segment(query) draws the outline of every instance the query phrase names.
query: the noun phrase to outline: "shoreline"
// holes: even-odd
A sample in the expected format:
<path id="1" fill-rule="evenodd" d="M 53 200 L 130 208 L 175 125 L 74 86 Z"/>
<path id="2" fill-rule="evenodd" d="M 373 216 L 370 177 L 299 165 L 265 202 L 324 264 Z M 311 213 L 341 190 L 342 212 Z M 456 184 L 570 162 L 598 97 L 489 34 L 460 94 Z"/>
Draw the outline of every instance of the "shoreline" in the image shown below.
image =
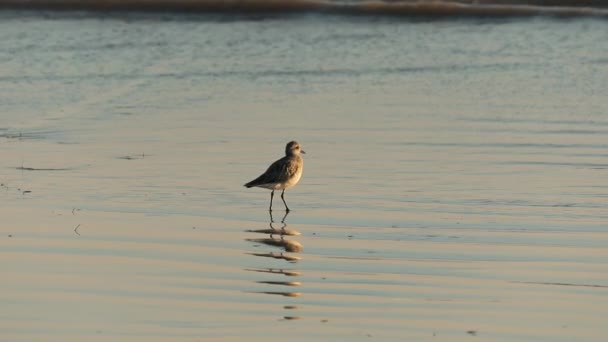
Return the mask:
<path id="1" fill-rule="evenodd" d="M 132 0 L 128 1 L 112 0 L 85 1 L 71 0 L 0 0 L 0 9 L 70 11 L 125 12 L 236 13 L 263 13 L 280 14 L 313 13 L 341 15 L 419 16 L 437 16 L 441 17 L 458 16 L 473 16 L 520 17 L 544 15 L 562 17 L 589 16 L 608 16 L 608 9 L 592 1 L 586 1 L 576 4 L 571 1 L 533 1 L 509 3 L 499 0 L 459 1 L 382 1 L 374 0 L 355 2 L 336 2 L 321 0 L 190 0 L 165 1 L 161 0 Z M 597 7 L 586 7 L 586 5 Z"/>

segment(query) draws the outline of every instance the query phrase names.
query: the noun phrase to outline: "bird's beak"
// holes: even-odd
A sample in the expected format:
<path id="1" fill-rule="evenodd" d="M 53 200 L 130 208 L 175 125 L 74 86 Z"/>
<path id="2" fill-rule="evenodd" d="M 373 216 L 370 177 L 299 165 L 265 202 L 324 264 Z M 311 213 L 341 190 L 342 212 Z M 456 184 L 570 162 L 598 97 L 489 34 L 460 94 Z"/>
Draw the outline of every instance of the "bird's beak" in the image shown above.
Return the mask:
<path id="1" fill-rule="evenodd" d="M 305 154 L 307 153 L 303 150 L 299 151 L 303 154 Z"/>

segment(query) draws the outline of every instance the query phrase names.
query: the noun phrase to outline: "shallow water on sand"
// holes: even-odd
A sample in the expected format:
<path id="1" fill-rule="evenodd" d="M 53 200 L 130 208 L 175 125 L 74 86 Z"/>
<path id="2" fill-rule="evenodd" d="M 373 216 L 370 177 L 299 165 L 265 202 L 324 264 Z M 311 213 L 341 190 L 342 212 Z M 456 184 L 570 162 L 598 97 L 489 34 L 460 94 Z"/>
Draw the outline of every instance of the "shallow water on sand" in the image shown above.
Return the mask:
<path id="1" fill-rule="evenodd" d="M 608 108 L 603 90 L 608 88 L 606 22 L 593 20 L 395 20 L 315 16 L 238 18 L 140 15 L 37 14 L 3 11 L 0 23 L 0 119 L 0 195 L 2 199 L 0 234 L 0 330 L 5 341 L 88 341 L 305 340 L 497 340 L 600 341 L 608 332 L 604 322 L 608 300 L 608 204 Z M 268 215 L 268 191 L 241 187 L 281 156 L 286 142 L 296 138 L 306 151 L 304 177 L 285 197 L 293 211 L 287 217 L 277 197 L 272 218 Z"/>

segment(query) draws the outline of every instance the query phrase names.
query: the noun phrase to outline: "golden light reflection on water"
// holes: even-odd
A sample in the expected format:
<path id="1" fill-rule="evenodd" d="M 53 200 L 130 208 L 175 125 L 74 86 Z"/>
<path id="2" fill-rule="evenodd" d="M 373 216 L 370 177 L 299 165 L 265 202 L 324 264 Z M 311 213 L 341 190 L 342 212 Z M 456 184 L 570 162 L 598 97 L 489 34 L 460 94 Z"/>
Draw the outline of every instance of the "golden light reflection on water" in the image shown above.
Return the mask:
<path id="1" fill-rule="evenodd" d="M 5 51 L 0 96 L 3 107 L 0 135 L 0 333 L 6 341 L 188 341 L 221 338 L 253 341 L 370 340 L 461 340 L 476 337 L 483 340 L 594 341 L 605 335 L 607 269 L 606 142 L 608 127 L 603 94 L 592 89 L 608 89 L 602 21 L 517 21 L 509 22 L 374 22 L 304 18 L 283 21 L 133 20 L 35 18 L 26 23 L 18 19 L 0 21 Z M 284 218 L 279 210 L 273 220 L 264 211 L 268 197 L 240 190 L 244 176 L 257 172 L 258 155 L 275 152 L 277 143 L 296 136 L 314 152 L 292 200 L 297 211 Z M 296 325 L 274 323 L 304 316 Z"/>

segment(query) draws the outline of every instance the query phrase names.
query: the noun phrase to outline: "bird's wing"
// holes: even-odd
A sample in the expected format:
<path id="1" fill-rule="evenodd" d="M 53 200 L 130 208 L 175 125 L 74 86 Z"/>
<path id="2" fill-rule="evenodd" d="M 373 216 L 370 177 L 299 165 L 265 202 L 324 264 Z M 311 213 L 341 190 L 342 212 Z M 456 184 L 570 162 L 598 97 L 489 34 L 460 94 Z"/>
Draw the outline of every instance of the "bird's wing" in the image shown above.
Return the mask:
<path id="1" fill-rule="evenodd" d="M 294 162 L 291 158 L 285 157 L 278 160 L 271 164 L 265 173 L 264 173 L 267 177 L 268 182 L 283 182 L 289 179 L 295 172 Z"/>
<path id="2" fill-rule="evenodd" d="M 273 177 L 276 181 L 280 182 L 284 182 L 291 178 L 296 174 L 298 166 L 297 160 L 293 158 L 285 157 L 270 165 L 273 167 Z"/>
<path id="3" fill-rule="evenodd" d="M 246 184 L 245 186 L 254 186 L 272 183 L 280 183 L 285 181 L 289 179 L 292 175 L 296 173 L 297 169 L 296 163 L 288 157 L 285 157 L 278 160 L 271 164 L 265 172 L 257 178 Z"/>

